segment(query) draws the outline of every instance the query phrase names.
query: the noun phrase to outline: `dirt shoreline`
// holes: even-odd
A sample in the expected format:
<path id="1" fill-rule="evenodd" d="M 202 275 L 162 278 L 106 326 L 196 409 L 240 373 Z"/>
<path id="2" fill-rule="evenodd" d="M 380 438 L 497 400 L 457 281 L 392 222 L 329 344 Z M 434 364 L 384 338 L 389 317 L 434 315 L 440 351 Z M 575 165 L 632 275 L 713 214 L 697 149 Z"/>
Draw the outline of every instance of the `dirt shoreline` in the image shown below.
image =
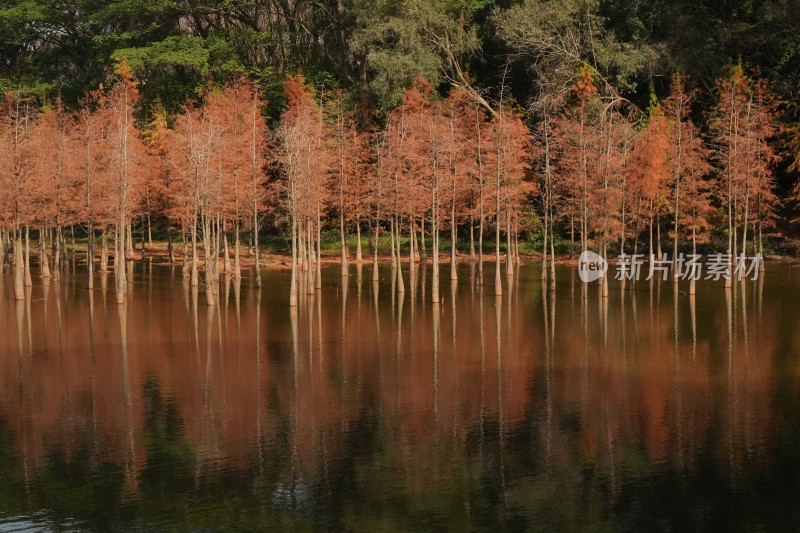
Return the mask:
<path id="1" fill-rule="evenodd" d="M 172 263 L 168 261 L 168 255 L 165 243 L 154 243 L 153 247 L 146 248 L 144 256 L 138 248 L 133 255 L 126 258 L 137 262 L 147 259 L 154 259 L 153 264 L 160 266 L 182 266 L 183 262 L 179 249 L 175 249 L 176 262 Z M 272 269 L 291 269 L 291 255 L 261 251 L 261 268 Z M 341 261 L 340 251 L 331 252 L 322 251 L 321 256 L 322 265 L 339 265 Z M 792 257 L 776 255 L 765 255 L 764 259 L 768 262 L 795 263 L 800 267 L 800 259 Z M 348 265 L 373 265 L 373 256 L 371 252 L 365 253 L 361 261 L 355 261 L 355 253 L 351 251 L 351 255 L 348 259 Z M 246 252 L 240 254 L 240 264 L 242 269 L 252 268 L 255 263 L 255 256 Z M 558 255 L 556 259 L 556 265 L 577 265 L 578 256 Z M 521 262 L 542 262 L 542 253 L 521 253 L 520 256 Z M 477 257 L 470 259 L 469 254 L 459 253 L 457 257 L 458 263 L 477 263 Z M 378 263 L 387 265 L 391 260 L 390 255 L 382 253 L 378 257 Z M 440 264 L 450 264 L 450 253 L 440 253 L 439 260 Z M 495 253 L 485 253 L 483 259 L 484 263 L 495 263 Z M 609 256 L 609 263 L 616 263 L 617 256 Z M 408 256 L 404 255 L 401 259 L 403 263 L 408 263 Z M 505 261 L 505 253 L 501 251 L 501 261 Z M 203 261 L 200 253 L 199 263 L 202 268 Z M 230 257 L 231 265 L 233 262 L 233 253 Z M 224 259 L 220 256 L 220 265 Z M 86 251 L 78 249 L 79 253 Z M 431 260 L 429 254 L 427 262 Z"/>

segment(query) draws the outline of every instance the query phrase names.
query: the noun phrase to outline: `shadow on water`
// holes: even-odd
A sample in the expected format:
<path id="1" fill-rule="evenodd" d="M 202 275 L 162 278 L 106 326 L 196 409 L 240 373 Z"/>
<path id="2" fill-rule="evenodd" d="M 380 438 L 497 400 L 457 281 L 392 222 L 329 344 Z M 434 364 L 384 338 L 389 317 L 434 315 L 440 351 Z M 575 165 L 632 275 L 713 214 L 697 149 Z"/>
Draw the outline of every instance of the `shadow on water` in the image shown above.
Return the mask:
<path id="1" fill-rule="evenodd" d="M 322 269 L 321 290 L 299 291 L 299 306 L 288 308 L 288 271 L 265 272 L 261 290 L 250 280 L 221 276 L 219 305 L 209 307 L 197 286 L 172 268 L 128 262 L 126 304 L 117 305 L 113 274 L 97 273 L 94 291 L 85 290 L 85 273 L 66 270 L 61 279 L 35 284 L 16 302 L 8 276 L 0 279 L 0 529 L 195 530 L 482 530 L 672 529 L 683 530 L 791 529 L 800 519 L 795 503 L 800 493 L 800 386 L 796 378 L 800 338 L 796 334 L 800 271 L 775 264 L 761 280 L 731 284 L 699 281 L 696 294 L 659 280 L 623 287 L 611 281 L 607 295 L 562 267 L 554 292 L 542 280 L 538 265 L 512 266 L 500 297 L 477 281 L 476 265 L 464 262 L 456 279 L 441 265 L 440 302 L 430 302 L 432 277 L 426 265 L 379 265 L 377 275 L 355 264 L 347 277 L 337 267 Z M 494 264 L 486 263 L 485 279 L 494 279 Z"/>

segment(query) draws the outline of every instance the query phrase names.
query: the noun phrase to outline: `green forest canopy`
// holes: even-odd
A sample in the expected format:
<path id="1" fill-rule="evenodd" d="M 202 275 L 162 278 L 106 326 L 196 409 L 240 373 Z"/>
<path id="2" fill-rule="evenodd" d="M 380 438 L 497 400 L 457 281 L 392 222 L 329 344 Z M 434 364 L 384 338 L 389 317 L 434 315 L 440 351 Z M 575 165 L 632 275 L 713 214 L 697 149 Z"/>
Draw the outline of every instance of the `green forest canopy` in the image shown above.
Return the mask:
<path id="1" fill-rule="evenodd" d="M 590 63 L 635 101 L 645 101 L 650 83 L 663 93 L 673 72 L 679 71 L 708 92 L 728 65 L 740 61 L 775 81 L 777 91 L 788 100 L 796 98 L 800 79 L 800 3 L 796 0 L 673 1 L 577 0 L 294 0 L 165 1 L 148 0 L 8 0 L 0 10 L 0 72 L 4 88 L 29 87 L 43 92 L 59 92 L 72 101 L 100 82 L 117 57 L 126 55 L 144 81 L 145 96 L 167 98 L 174 106 L 191 95 L 210 78 L 221 81 L 244 73 L 276 87 L 284 75 L 302 69 L 307 77 L 366 93 L 377 108 L 391 106 L 413 77 L 423 76 L 436 83 L 467 76 L 478 89 L 497 90 L 508 61 L 512 65 L 507 84 L 521 103 L 536 95 L 542 84 L 566 72 L 573 76 L 577 70 L 564 63 Z"/>

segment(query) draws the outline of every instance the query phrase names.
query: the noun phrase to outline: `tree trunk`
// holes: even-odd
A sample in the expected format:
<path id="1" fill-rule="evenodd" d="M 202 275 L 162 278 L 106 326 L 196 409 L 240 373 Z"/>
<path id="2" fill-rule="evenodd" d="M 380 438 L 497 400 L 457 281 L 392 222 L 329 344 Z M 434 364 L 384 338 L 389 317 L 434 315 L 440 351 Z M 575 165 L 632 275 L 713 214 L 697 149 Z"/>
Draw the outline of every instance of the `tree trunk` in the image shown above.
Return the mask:
<path id="1" fill-rule="evenodd" d="M 396 216 L 392 216 L 390 222 L 390 234 L 391 262 L 391 268 L 393 269 L 397 268 L 397 257 L 395 247 L 395 226 Z"/>
<path id="2" fill-rule="evenodd" d="M 101 246 L 100 269 L 101 272 L 108 272 L 108 254 L 107 235 L 107 231 L 105 227 L 101 231 Z"/>
<path id="3" fill-rule="evenodd" d="M 483 248 L 484 224 L 483 201 L 481 197 L 481 201 L 478 238 L 478 259 L 477 278 L 476 283 L 479 285 L 483 285 Z"/>
<path id="4" fill-rule="evenodd" d="M 373 272 L 372 277 L 373 281 L 375 282 L 379 281 L 378 262 L 379 264 L 378 258 L 379 236 L 380 227 L 379 220 L 379 215 L 376 215 L 375 219 L 374 240 Z"/>
<path id="5" fill-rule="evenodd" d="M 471 215 L 469 226 L 470 234 L 470 246 L 469 257 L 470 261 L 474 261 L 476 257 L 475 247 L 474 232 L 474 220 Z"/>
<path id="6" fill-rule="evenodd" d="M 149 205 L 149 199 L 148 201 L 147 222 L 147 243 L 150 248 L 152 248 L 153 244 L 152 238 L 151 215 Z M 144 251 L 144 247 L 143 245 L 143 249 Z"/>
<path id="7" fill-rule="evenodd" d="M 422 255 L 419 250 L 419 242 L 417 239 L 417 223 L 416 219 L 412 217 L 411 222 L 411 230 L 414 240 L 414 262 L 422 262 Z"/>
<path id="8" fill-rule="evenodd" d="M 689 294 L 692 295 L 696 294 L 696 282 L 695 277 L 693 274 L 690 281 Z M 695 230 L 693 227 L 692 232 L 692 253 L 696 255 L 696 237 Z"/>
<path id="9" fill-rule="evenodd" d="M 59 238 L 59 228 L 57 227 L 54 231 L 52 242 L 53 252 L 53 281 L 60 281 L 61 277 L 61 252 Z"/>
<path id="10" fill-rule="evenodd" d="M 14 278 L 15 300 L 24 300 L 25 296 L 24 281 L 24 269 L 23 264 L 24 260 L 22 250 L 21 230 L 15 230 L 16 236 L 14 246 Z"/>
<path id="11" fill-rule="evenodd" d="M 140 233 L 141 256 L 142 260 L 144 259 L 146 255 L 145 236 L 145 229 L 144 225 L 142 225 Z M 148 230 L 149 232 L 149 227 Z"/>
<path id="12" fill-rule="evenodd" d="M 556 287 L 555 255 L 554 250 L 554 219 L 552 194 L 550 197 L 549 203 L 550 207 L 550 272 L 549 291 L 555 291 Z"/>
<path id="13" fill-rule="evenodd" d="M 656 220 L 657 242 L 657 257 L 660 262 L 663 258 L 663 255 L 661 241 L 661 237 L 660 216 L 656 214 Z"/>
<path id="14" fill-rule="evenodd" d="M 204 214 L 203 219 L 203 242 L 205 261 L 205 289 L 207 305 L 211 306 L 215 305 L 215 298 L 214 287 L 215 283 L 216 247 L 212 233 L 212 223 Z"/>
<path id="15" fill-rule="evenodd" d="M 196 217 L 192 220 L 191 237 L 191 241 L 192 253 L 190 282 L 191 286 L 199 286 L 197 246 L 197 222 Z"/>
<path id="16" fill-rule="evenodd" d="M 5 229 L 0 228 L 0 269 L 5 269 L 7 262 L 7 254 L 6 233 Z"/>
<path id="17" fill-rule="evenodd" d="M 436 196 L 436 189 L 435 185 L 432 193 L 431 216 L 432 255 L 432 278 L 431 301 L 435 303 L 440 303 L 439 292 L 439 247 L 438 238 L 439 234 L 438 213 L 438 204 Z M 424 229 L 423 230 L 423 244 L 424 242 Z M 424 220 L 423 227 L 424 228 Z"/>
<path id="18" fill-rule="evenodd" d="M 450 280 L 457 280 L 457 230 L 455 214 L 455 198 L 453 198 L 453 202 L 451 208 L 451 242 L 450 275 Z"/>
<path id="19" fill-rule="evenodd" d="M 500 194 L 500 182 L 499 169 L 498 172 L 496 187 L 496 200 L 495 249 L 495 259 L 496 263 L 495 270 L 495 288 L 494 286 L 495 295 L 499 296 L 502 295 L 501 268 L 500 243 L 500 225 L 501 217 Z"/>
<path id="20" fill-rule="evenodd" d="M 126 225 L 123 216 L 120 216 L 118 220 L 116 233 L 117 233 L 116 243 L 117 249 L 115 253 L 115 270 L 116 296 L 117 304 L 124 304 L 126 285 L 125 257 Z"/>
<path id="21" fill-rule="evenodd" d="M 29 227 L 27 225 L 25 228 L 25 238 L 24 261 L 24 283 L 26 287 L 32 287 L 32 277 L 31 273 L 30 260 Z"/>
<path id="22" fill-rule="evenodd" d="M 363 258 L 362 252 L 361 233 L 360 219 L 360 215 L 357 214 L 357 219 L 356 227 L 357 239 L 356 258 L 356 262 L 361 263 Z"/>
<path id="23" fill-rule="evenodd" d="M 345 277 L 349 276 L 349 269 L 347 257 L 347 245 L 345 227 L 344 216 L 343 212 L 340 212 L 339 220 L 340 224 L 340 232 L 341 254 L 341 276 Z M 342 208 L 340 205 L 340 211 Z"/>
<path id="24" fill-rule="evenodd" d="M 39 238 L 39 247 L 40 249 L 39 254 L 41 273 L 41 277 L 44 279 L 50 279 L 51 275 L 48 258 L 47 256 L 46 233 L 44 226 L 40 229 Z"/>
<path id="25" fill-rule="evenodd" d="M 653 227 L 653 223 L 654 219 L 652 213 L 652 200 L 651 203 L 651 208 L 649 220 L 649 246 L 648 250 L 649 256 L 653 257 L 654 255 Z"/>
<path id="26" fill-rule="evenodd" d="M 321 280 L 321 219 L 320 204 L 317 202 L 316 225 L 316 273 L 315 280 L 316 278 L 315 289 L 320 291 L 322 287 Z"/>
<path id="27" fill-rule="evenodd" d="M 227 275 L 231 274 L 232 270 L 230 259 L 228 243 L 227 235 L 226 231 L 222 233 L 223 247 L 223 272 Z"/>
<path id="28" fill-rule="evenodd" d="M 172 264 L 176 262 L 174 253 L 174 249 L 172 232 L 171 228 L 167 228 L 167 236 L 168 240 L 167 244 L 168 262 Z"/>
<path id="29" fill-rule="evenodd" d="M 132 222 L 126 225 L 127 231 L 127 236 L 126 241 L 127 243 L 125 249 L 126 251 L 124 255 L 125 259 L 133 259 L 134 255 L 134 250 L 132 234 Z"/>
<path id="30" fill-rule="evenodd" d="M 405 289 L 402 273 L 402 267 L 400 259 L 400 221 L 395 215 L 395 219 L 393 222 L 393 229 L 395 233 L 393 240 L 396 246 L 396 254 L 397 266 L 396 270 L 397 280 L 397 285 L 396 290 L 400 293 L 404 293 Z"/>
<path id="31" fill-rule="evenodd" d="M 315 259 L 315 252 L 314 241 L 312 235 L 312 227 L 309 220 L 306 224 L 306 237 L 308 258 L 307 259 L 308 266 L 307 287 L 307 294 L 314 294 L 316 289 L 315 285 L 316 269 L 318 259 Z"/>
<path id="32" fill-rule="evenodd" d="M 419 238 L 420 236 L 419 246 L 417 247 L 419 259 L 420 263 L 426 263 L 427 259 L 427 253 L 425 233 L 425 217 L 423 216 L 420 220 L 420 225 Z"/>
<path id="33" fill-rule="evenodd" d="M 234 260 L 233 273 L 234 279 L 240 279 L 241 277 L 240 247 L 240 237 L 239 224 L 237 220 L 234 230 L 235 232 L 234 255 Z"/>
<path id="34" fill-rule="evenodd" d="M 90 219 L 87 229 L 87 283 L 88 289 L 93 289 L 94 285 L 94 228 Z"/>
<path id="35" fill-rule="evenodd" d="M 262 282 L 261 277 L 260 260 L 259 235 L 258 218 L 257 211 L 254 207 L 253 234 L 253 242 L 255 259 L 254 266 L 255 273 L 256 279 L 256 286 L 261 287 Z"/>
<path id="36" fill-rule="evenodd" d="M 291 264 L 290 287 L 289 305 L 293 307 L 297 306 L 297 291 L 298 287 L 297 276 L 298 249 L 297 240 L 297 226 L 295 217 L 292 214 L 291 227 L 291 249 L 292 259 Z"/>
<path id="37" fill-rule="evenodd" d="M 190 278 L 190 272 L 188 246 L 185 224 L 182 221 L 181 229 L 182 251 L 182 273 L 184 278 Z"/>
<path id="38" fill-rule="evenodd" d="M 513 276 L 514 272 L 513 263 L 513 254 L 512 231 L 511 220 L 510 207 L 506 205 L 506 256 L 507 276 Z"/>
<path id="39" fill-rule="evenodd" d="M 549 187 L 546 183 L 546 190 L 544 194 L 544 222 L 543 243 L 541 279 L 544 280 L 547 278 L 548 244 L 548 236 L 549 209 L 548 192 Z"/>
<path id="40" fill-rule="evenodd" d="M 416 234 L 416 230 L 414 218 L 413 216 L 409 216 L 409 233 L 410 237 L 409 242 L 409 271 L 414 272 L 416 268 Z"/>
<path id="41" fill-rule="evenodd" d="M 73 224 L 71 227 L 70 225 L 71 247 L 71 251 L 70 255 L 73 261 L 73 266 L 75 262 L 75 253 L 76 249 L 75 238 L 75 229 Z"/>

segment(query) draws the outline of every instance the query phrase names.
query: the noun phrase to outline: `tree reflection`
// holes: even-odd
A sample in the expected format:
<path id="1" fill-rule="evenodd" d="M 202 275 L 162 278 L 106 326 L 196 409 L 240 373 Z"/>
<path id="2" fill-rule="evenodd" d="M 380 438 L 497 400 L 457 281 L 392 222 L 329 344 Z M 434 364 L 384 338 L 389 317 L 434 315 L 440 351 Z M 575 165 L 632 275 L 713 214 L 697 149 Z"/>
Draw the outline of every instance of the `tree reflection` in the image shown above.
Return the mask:
<path id="1" fill-rule="evenodd" d="M 148 270 L 145 284 L 135 283 L 125 305 L 115 305 L 115 293 L 75 291 L 81 276 L 70 277 L 17 303 L 6 282 L 1 311 L 0 374 L 0 511 L 5 515 L 49 514 L 60 529 L 422 530 L 630 529 L 735 529 L 738 523 L 771 530 L 796 518 L 793 481 L 800 470 L 800 455 L 793 445 L 800 436 L 800 385 L 793 380 L 797 343 L 789 326 L 797 316 L 786 278 L 711 290 L 701 281 L 694 296 L 675 291 L 675 284 L 647 284 L 609 296 L 564 274 L 556 292 L 524 265 L 509 279 L 505 296 L 497 300 L 480 285 L 452 283 L 438 304 L 423 297 L 424 264 L 410 277 L 408 291 L 387 290 L 397 277 L 367 283 L 359 300 L 347 283 L 300 295 L 298 306 L 288 308 L 272 277 L 265 277 L 265 290 L 254 290 L 251 279 L 223 281 L 220 305 L 198 307 L 198 287 L 156 266 L 135 265 Z M 321 275 L 342 277 L 335 266 Z M 464 263 L 462 281 L 475 266 Z"/>

